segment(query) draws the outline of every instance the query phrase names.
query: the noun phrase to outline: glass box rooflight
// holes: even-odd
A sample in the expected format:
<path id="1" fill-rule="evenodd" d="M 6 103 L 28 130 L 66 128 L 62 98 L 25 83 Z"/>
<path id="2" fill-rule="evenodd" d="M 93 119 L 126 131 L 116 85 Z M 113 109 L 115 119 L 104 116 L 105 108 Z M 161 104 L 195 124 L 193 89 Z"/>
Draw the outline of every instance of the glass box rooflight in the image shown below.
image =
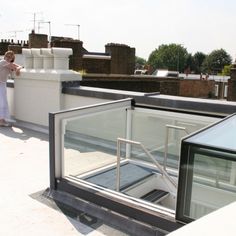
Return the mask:
<path id="1" fill-rule="evenodd" d="M 176 219 L 183 222 L 190 222 L 203 216 L 236 200 L 236 114 L 234 114 L 207 128 L 187 137 L 182 140 L 179 173 L 179 178 L 177 204 Z"/>
<path id="2" fill-rule="evenodd" d="M 177 191 L 176 186 L 178 173 L 181 142 L 182 138 L 203 128 L 218 121 L 219 117 L 189 113 L 181 111 L 174 111 L 167 109 L 162 109 L 135 104 L 133 99 L 129 98 L 102 103 L 98 103 L 91 105 L 53 113 L 49 114 L 50 158 L 50 190 L 62 193 L 66 193 L 107 209 L 149 224 L 160 227 L 167 232 L 182 225 L 174 220 L 176 209 L 176 197 Z M 163 164 L 163 169 L 159 167 Z"/>

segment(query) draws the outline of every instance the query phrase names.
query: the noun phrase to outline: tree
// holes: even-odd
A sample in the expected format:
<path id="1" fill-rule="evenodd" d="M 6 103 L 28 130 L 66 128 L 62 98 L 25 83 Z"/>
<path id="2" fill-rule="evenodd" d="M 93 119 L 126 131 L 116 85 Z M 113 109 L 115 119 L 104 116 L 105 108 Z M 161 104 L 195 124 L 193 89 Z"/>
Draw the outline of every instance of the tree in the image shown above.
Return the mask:
<path id="1" fill-rule="evenodd" d="M 193 57 L 191 54 L 187 54 L 186 59 L 184 70 L 185 73 L 188 72 L 190 73 L 193 69 L 194 62 Z"/>
<path id="2" fill-rule="evenodd" d="M 220 50 L 215 50 L 210 53 L 205 59 L 202 66 L 203 67 L 203 71 L 210 74 L 216 74 L 220 73 L 223 69 L 225 65 L 229 65 L 232 63 L 232 59 L 230 55 L 223 49 L 218 49 Z"/>
<path id="3" fill-rule="evenodd" d="M 192 68 L 196 74 L 200 74 L 202 71 L 202 65 L 206 57 L 206 54 L 205 54 L 201 52 L 196 52 L 193 56 L 193 68 Z"/>
<path id="4" fill-rule="evenodd" d="M 161 45 L 151 53 L 148 59 L 148 64 L 154 69 L 165 69 L 183 72 L 185 68 L 188 54 L 186 49 L 181 45 L 177 44 L 171 44 L 167 45 L 163 44 L 164 45 Z"/>
<path id="5" fill-rule="evenodd" d="M 137 56 L 135 58 L 135 68 L 138 69 L 142 69 L 146 64 L 147 63 L 145 59 Z"/>
<path id="6" fill-rule="evenodd" d="M 225 65 L 221 73 L 221 75 L 226 76 L 230 76 L 231 69 L 233 65 L 232 64 L 230 65 Z"/>

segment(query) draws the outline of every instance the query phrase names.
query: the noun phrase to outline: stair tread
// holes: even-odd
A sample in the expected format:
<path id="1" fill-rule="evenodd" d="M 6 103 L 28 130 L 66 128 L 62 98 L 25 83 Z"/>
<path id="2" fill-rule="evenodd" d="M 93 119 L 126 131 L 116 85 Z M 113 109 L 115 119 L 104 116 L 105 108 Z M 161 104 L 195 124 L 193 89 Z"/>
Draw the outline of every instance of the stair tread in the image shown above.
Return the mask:
<path id="1" fill-rule="evenodd" d="M 148 201 L 153 202 L 157 201 L 159 199 L 163 198 L 163 197 L 168 195 L 169 193 L 169 192 L 159 189 L 155 189 L 151 191 L 141 197 L 141 199 Z"/>

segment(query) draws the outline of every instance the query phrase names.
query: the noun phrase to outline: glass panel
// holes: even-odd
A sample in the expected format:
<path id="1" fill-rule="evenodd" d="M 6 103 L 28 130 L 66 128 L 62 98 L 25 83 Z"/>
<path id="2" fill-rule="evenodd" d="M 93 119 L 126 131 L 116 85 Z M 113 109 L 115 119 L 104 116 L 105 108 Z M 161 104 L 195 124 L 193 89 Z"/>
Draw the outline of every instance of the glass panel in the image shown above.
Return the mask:
<path id="1" fill-rule="evenodd" d="M 125 138 L 126 132 L 126 109 L 122 108 L 123 109 L 113 109 L 108 111 L 95 113 L 88 115 L 80 116 L 80 117 L 66 122 L 64 138 L 64 176 L 71 176 L 78 177 L 83 174 L 90 172 L 94 170 L 98 170 L 106 166 L 116 163 L 116 146 L 117 138 L 121 137 Z"/>
<path id="2" fill-rule="evenodd" d="M 95 107 L 89 111 L 84 108 L 79 112 L 67 118 L 63 118 L 61 126 L 63 132 L 62 145 L 62 177 L 68 177 L 74 180 L 81 180 L 113 190 L 117 190 L 133 197 L 144 199 L 149 198 L 154 195 L 153 203 L 160 203 L 164 206 L 175 210 L 176 187 L 177 177 L 173 176 L 174 180 L 163 176 L 159 173 L 158 164 L 155 159 L 162 165 L 166 149 L 168 154 L 167 163 L 169 167 L 178 168 L 179 151 L 181 139 L 188 134 L 200 129 L 205 126 L 216 121 L 216 119 L 173 112 L 159 111 L 147 109 L 136 109 L 125 106 L 114 107 L 111 103 L 109 108 Z M 136 141 L 136 142 L 122 143 L 121 148 L 121 161 L 119 170 L 117 167 L 117 139 L 119 137 L 124 139 Z M 138 146 L 137 142 L 142 144 L 151 154 L 151 155 Z"/>
<path id="3" fill-rule="evenodd" d="M 212 123 L 217 121 L 219 119 L 193 115 L 183 114 L 175 112 L 157 111 L 153 110 L 135 109 L 132 113 L 132 124 L 131 139 L 142 143 L 157 160 L 161 163 L 164 161 L 165 151 L 167 151 L 167 166 L 174 168 L 178 168 L 178 164 L 180 152 L 181 139 L 185 136 L 202 128 Z M 132 157 L 140 159 L 143 155 L 133 151 Z M 167 126 L 171 127 L 167 130 Z M 167 138 L 167 133 L 168 131 L 168 141 Z"/>
<path id="4" fill-rule="evenodd" d="M 236 200 L 236 162 L 225 159 L 231 156 L 231 160 L 234 155 L 227 153 L 214 151 L 206 149 L 197 149 L 193 156 L 194 160 L 193 167 L 193 175 L 192 184 L 187 185 L 190 187 L 191 185 L 191 191 L 189 192 L 191 197 L 190 208 L 186 208 L 188 216 L 193 219 L 196 219 L 209 213 L 232 202 Z M 191 169 L 191 165 L 187 168 Z M 218 158 L 220 156 L 223 158 Z M 185 197 L 188 199 L 188 196 Z"/>
<path id="5" fill-rule="evenodd" d="M 196 143 L 204 145 L 212 146 L 220 148 L 230 149 L 232 150 L 236 150 L 235 142 L 236 138 L 236 131 L 235 133 L 236 127 L 236 117 L 235 115 L 228 118 L 226 119 L 214 126 L 194 136 L 189 138 L 187 141 L 189 142 Z"/>

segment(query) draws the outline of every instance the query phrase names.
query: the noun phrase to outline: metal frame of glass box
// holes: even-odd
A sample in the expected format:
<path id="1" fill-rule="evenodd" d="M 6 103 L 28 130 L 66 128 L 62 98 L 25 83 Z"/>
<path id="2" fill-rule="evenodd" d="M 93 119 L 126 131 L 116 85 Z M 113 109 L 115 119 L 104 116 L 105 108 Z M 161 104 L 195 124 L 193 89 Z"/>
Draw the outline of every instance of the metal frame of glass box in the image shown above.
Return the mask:
<path id="1" fill-rule="evenodd" d="M 170 232 L 182 226 L 183 225 L 175 220 L 175 215 L 173 210 L 164 209 L 164 207 L 154 208 L 151 206 L 129 196 L 125 196 L 118 192 L 114 195 L 112 191 L 100 187 L 82 180 L 78 181 L 71 179 L 65 178 L 64 173 L 64 139 L 66 122 L 76 120 L 78 116 L 85 116 L 89 117 L 96 113 L 101 114 L 110 110 L 112 113 L 120 114 L 121 109 L 125 110 L 126 115 L 124 117 L 126 125 L 126 128 L 122 131 L 126 139 L 129 139 L 129 130 L 131 126 L 129 122 L 130 114 L 134 108 L 139 106 L 135 104 L 133 99 L 128 98 L 122 100 L 109 102 L 57 112 L 49 114 L 49 130 L 50 152 L 50 191 L 54 196 L 60 193 L 67 193 L 101 207 L 132 218 L 159 228 L 165 232 Z M 171 112 L 176 112 L 183 113 L 183 116 L 192 116 L 193 114 L 182 111 L 171 110 L 151 107 L 152 110 L 161 110 Z M 191 221 L 187 218 L 183 218 L 181 211 L 177 209 L 178 215 L 177 220 L 185 223 Z M 184 175 L 184 171 L 180 166 L 180 171 L 183 171 L 179 180 L 180 182 Z M 178 197 L 178 199 L 180 204 L 176 207 L 183 207 L 183 204 Z M 182 190 L 177 193 L 184 197 L 184 193 Z M 112 121 L 112 117 L 108 114 L 107 118 Z M 181 190 L 182 188 L 182 183 L 178 185 Z M 139 108 L 146 108 L 141 105 Z M 206 113 L 205 117 L 210 117 Z M 137 135 L 143 135 L 142 132 Z M 154 120 L 149 117 L 150 121 Z M 199 115 L 196 112 L 194 115 Z M 64 195 L 62 200 L 65 200 Z M 148 127 L 152 130 L 152 127 Z M 149 137 L 148 130 L 147 133 Z"/>
<path id="2" fill-rule="evenodd" d="M 183 139 L 181 146 L 181 153 L 179 171 L 178 190 L 177 199 L 176 218 L 178 221 L 187 223 L 196 219 L 236 200 L 236 131 L 236 113 L 218 122 Z M 197 207 L 199 209 L 193 209 Z"/>

